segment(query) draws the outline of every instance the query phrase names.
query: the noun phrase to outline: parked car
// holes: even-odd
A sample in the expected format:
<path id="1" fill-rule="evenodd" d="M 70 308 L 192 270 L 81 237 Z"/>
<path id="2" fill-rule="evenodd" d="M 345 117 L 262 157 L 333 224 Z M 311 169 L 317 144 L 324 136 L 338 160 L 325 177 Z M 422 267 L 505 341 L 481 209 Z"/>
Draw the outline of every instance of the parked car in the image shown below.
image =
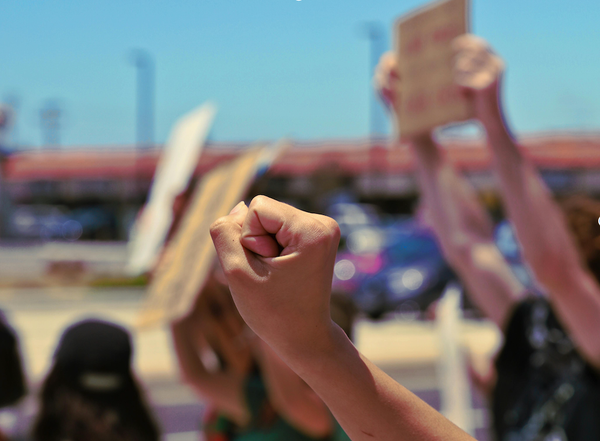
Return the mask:
<path id="1" fill-rule="evenodd" d="M 388 229 L 387 240 L 381 252 L 381 268 L 377 273 L 365 278 L 354 295 L 355 300 L 361 309 L 373 318 L 380 318 L 384 313 L 394 311 L 410 315 L 423 311 L 433 302 L 438 299 L 449 281 L 455 278 L 454 274 L 443 258 L 432 234 L 427 229 L 420 227 L 415 221 L 409 221 L 400 226 L 393 227 Z"/>
<path id="2" fill-rule="evenodd" d="M 82 227 L 80 223 L 67 215 L 67 210 L 60 206 L 48 205 L 23 205 L 16 208 L 13 212 L 10 219 L 10 226 L 11 232 L 14 236 L 19 237 L 33 239 L 49 240 L 60 239 L 72 241 L 79 239 L 82 234 Z"/>
<path id="3" fill-rule="evenodd" d="M 337 292 L 345 292 L 352 296 L 360 310 L 375 320 L 388 312 L 399 312 L 405 315 L 414 316 L 423 311 L 440 296 L 448 282 L 455 279 L 454 274 L 443 258 L 432 233 L 413 219 L 403 219 L 386 225 L 372 208 L 366 208 L 361 204 L 345 204 L 341 208 L 337 207 L 337 213 L 327 212 L 339 222 L 342 235 L 342 245 L 334 267 L 333 290 Z M 352 213 L 356 213 L 356 218 L 352 218 Z"/>

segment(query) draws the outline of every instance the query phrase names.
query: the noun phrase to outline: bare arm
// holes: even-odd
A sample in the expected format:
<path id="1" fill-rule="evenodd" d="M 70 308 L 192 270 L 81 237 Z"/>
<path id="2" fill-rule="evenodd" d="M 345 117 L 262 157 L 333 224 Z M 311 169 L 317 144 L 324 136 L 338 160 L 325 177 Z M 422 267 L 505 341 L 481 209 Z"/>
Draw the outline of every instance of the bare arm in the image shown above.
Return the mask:
<path id="1" fill-rule="evenodd" d="M 477 75 L 485 70 L 497 57 L 491 54 L 484 41 L 468 36 L 456 42 L 456 47 L 465 60 L 459 81 L 473 100 L 477 116 L 485 128 L 494 158 L 494 168 L 500 180 L 504 202 L 509 216 L 515 227 L 517 235 L 523 247 L 524 254 L 536 277 L 547 289 L 557 314 L 579 346 L 583 356 L 595 366 L 600 367 L 600 289 L 581 261 L 569 232 L 563 215 L 535 168 L 519 149 L 506 126 L 499 96 L 501 69 L 492 75 L 483 82 L 477 82 Z M 469 59 L 478 58 L 476 69 L 470 69 Z"/>
<path id="2" fill-rule="evenodd" d="M 311 354 L 299 357 L 297 353 L 282 355 L 293 369 L 297 371 L 328 405 L 341 425 L 352 440 L 400 440 L 404 441 L 429 440 L 472 440 L 472 438 L 404 387 L 396 382 L 367 359 L 360 354 L 340 328 L 332 324 L 331 338 L 322 349 Z"/>
<path id="3" fill-rule="evenodd" d="M 330 320 L 329 301 L 334 260 L 339 240 L 339 229 L 333 220 L 323 216 L 307 213 L 264 197 L 256 197 L 248 209 L 241 203 L 227 216 L 216 221 L 210 229 L 217 253 L 240 313 L 250 327 L 323 399 L 349 436 L 355 441 L 370 440 L 418 441 L 429 440 L 472 440 L 472 438 L 361 356 L 339 327 Z"/>
<path id="4" fill-rule="evenodd" d="M 507 317 L 514 303 L 522 297 L 525 289 L 516 278 L 493 241 L 493 226 L 490 218 L 478 200 L 473 188 L 454 168 L 445 158 L 443 152 L 437 147 L 429 132 L 411 139 L 411 149 L 415 158 L 422 200 L 430 215 L 430 220 L 445 257 L 467 286 L 470 296 L 483 313 L 502 329 L 506 323 Z M 388 53 L 382 57 L 376 71 L 375 82 L 382 98 L 388 104 L 390 109 L 396 108 L 400 100 L 399 87 L 400 78 L 397 71 L 397 62 L 394 54 Z"/>
<path id="5" fill-rule="evenodd" d="M 193 329 L 187 318 L 171 325 L 172 340 L 183 380 L 191 386 L 197 394 L 208 401 L 215 407 L 226 414 L 241 427 L 250 421 L 250 414 L 244 402 L 243 391 L 243 376 L 230 372 L 208 372 L 199 355 L 197 343 L 193 337 Z"/>
<path id="6" fill-rule="evenodd" d="M 446 160 L 429 135 L 412 140 L 412 149 L 417 160 L 417 167 L 421 192 L 426 206 L 430 210 L 432 226 L 440 243 L 444 255 L 469 289 L 470 296 L 483 313 L 503 329 L 514 304 L 523 296 L 525 289 L 515 276 L 494 243 L 492 222 L 488 215 L 480 204 L 472 187 Z"/>
<path id="7" fill-rule="evenodd" d="M 331 434 L 333 429 L 333 418 L 328 408 L 313 390 L 264 342 L 258 339 L 257 344 L 257 358 L 266 383 L 270 401 L 281 416 L 300 431 L 317 438 L 321 438 Z"/>

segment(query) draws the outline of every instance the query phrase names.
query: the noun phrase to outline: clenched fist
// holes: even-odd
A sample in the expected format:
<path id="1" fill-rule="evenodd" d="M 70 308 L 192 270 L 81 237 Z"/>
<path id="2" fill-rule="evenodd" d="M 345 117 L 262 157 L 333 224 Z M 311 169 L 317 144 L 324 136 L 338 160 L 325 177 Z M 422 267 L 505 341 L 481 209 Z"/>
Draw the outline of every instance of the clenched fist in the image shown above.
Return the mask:
<path id="1" fill-rule="evenodd" d="M 230 214 L 217 220 L 211 227 L 211 235 L 221 264 L 240 314 L 255 333 L 280 353 L 302 355 L 318 348 L 320 342 L 327 339 L 332 327 L 329 306 L 333 268 L 339 240 L 339 227 L 335 221 L 325 216 L 303 212 L 288 205 L 263 196 L 257 196 L 247 208 L 242 202 L 235 207 Z"/>

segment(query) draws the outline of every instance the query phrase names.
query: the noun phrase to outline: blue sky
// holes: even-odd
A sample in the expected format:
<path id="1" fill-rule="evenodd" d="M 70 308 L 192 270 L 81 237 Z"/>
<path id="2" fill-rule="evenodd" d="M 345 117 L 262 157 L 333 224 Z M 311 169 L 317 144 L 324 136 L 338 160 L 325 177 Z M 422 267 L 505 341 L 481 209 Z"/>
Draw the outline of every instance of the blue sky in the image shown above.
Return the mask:
<path id="1" fill-rule="evenodd" d="M 370 19 L 380 21 L 387 31 L 386 45 L 390 41 L 393 19 L 424 2 L 413 0 L 295 0 L 159 1 L 107 0 L 100 2 L 61 0 L 44 1 L 20 0 L 0 0 L 0 99 L 15 95 L 19 100 L 18 142 L 38 146 L 42 139 L 39 124 L 39 110 L 47 99 L 59 100 L 64 111 L 61 135 L 62 144 L 129 144 L 135 141 L 135 71 L 127 56 L 133 48 L 143 48 L 153 55 L 156 66 L 155 141 L 163 142 L 176 118 L 209 98 L 220 106 L 211 139 L 222 141 L 250 141 L 288 136 L 305 139 L 365 137 L 369 130 L 370 69 L 368 43 L 360 31 L 360 23 Z M 600 26 L 600 3 L 590 0 L 555 1 L 475 0 L 472 5 L 473 32 L 489 40 L 508 64 L 504 90 L 509 119 L 518 133 L 567 129 L 600 129 Z"/>

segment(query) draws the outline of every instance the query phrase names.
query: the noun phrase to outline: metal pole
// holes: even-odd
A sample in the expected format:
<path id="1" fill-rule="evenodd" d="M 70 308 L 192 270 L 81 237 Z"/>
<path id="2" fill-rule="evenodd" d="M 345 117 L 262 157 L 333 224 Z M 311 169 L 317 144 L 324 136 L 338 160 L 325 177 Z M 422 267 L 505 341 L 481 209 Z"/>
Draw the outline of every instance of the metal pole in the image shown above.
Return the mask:
<path id="1" fill-rule="evenodd" d="M 141 49 L 137 49 L 132 52 L 132 61 L 137 70 L 136 99 L 136 143 L 139 148 L 153 147 L 154 137 L 154 63 L 152 58 L 147 51 Z"/>
<path id="2" fill-rule="evenodd" d="M 369 62 L 370 60 L 369 70 L 370 78 L 372 78 L 380 57 L 384 50 L 383 40 L 385 32 L 381 23 L 377 21 L 364 22 L 364 34 L 369 41 Z M 370 92 L 369 128 L 370 132 L 370 137 L 373 138 L 384 135 L 385 131 L 386 116 L 373 88 L 371 82 L 369 82 Z"/>
<path id="3" fill-rule="evenodd" d="M 42 132 L 42 142 L 44 147 L 58 147 L 60 144 L 60 134 L 62 110 L 57 100 L 49 100 L 45 102 L 40 111 L 40 117 Z"/>

